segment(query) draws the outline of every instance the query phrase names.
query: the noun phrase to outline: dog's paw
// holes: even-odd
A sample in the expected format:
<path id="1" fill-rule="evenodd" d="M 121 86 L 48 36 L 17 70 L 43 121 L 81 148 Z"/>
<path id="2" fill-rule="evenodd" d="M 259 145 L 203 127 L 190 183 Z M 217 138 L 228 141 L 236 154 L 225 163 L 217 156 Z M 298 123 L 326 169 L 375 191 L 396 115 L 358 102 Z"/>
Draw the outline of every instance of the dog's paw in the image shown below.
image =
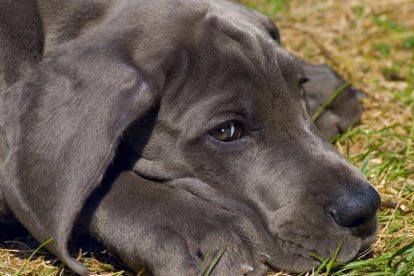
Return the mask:
<path id="1" fill-rule="evenodd" d="M 340 133 L 347 128 L 355 125 L 359 121 L 362 110 L 362 105 L 360 100 L 364 93 L 351 86 L 336 73 L 333 69 L 326 65 L 322 64 L 312 65 L 307 63 L 304 67 L 305 73 L 309 80 L 304 85 L 305 94 L 304 97 L 309 115 L 314 118 L 317 127 L 320 133 L 325 139 L 329 139 Z M 335 93 L 337 97 L 333 97 Z M 333 101 L 329 102 L 330 98 Z"/>
<path id="2" fill-rule="evenodd" d="M 264 275 L 268 269 L 264 263 L 268 262 L 265 247 L 272 242 L 270 237 L 264 229 L 260 220 L 255 218 L 242 204 L 233 200 L 218 196 L 210 197 L 214 191 L 202 186 L 202 183 L 193 183 L 197 190 L 191 190 L 191 181 L 184 181 L 183 186 L 179 183 L 175 186 L 162 185 L 145 180 L 130 172 L 124 172 L 117 178 L 110 189 L 95 206 L 90 206 L 87 211 L 91 217 L 87 224 L 89 232 L 100 240 L 134 270 L 139 271 L 143 265 L 149 268 L 154 275 L 204 275 L 208 272 L 212 275 Z"/>
<path id="3" fill-rule="evenodd" d="M 265 275 L 268 269 L 266 265 L 262 264 L 266 261 L 265 254 L 261 254 L 257 243 L 254 239 L 251 231 L 255 231 L 243 220 L 234 215 L 217 212 L 213 206 L 209 206 L 211 208 L 198 211 L 192 210 L 194 217 L 188 216 L 182 224 L 178 220 L 176 225 L 172 225 L 169 221 L 166 225 L 159 225 L 152 230 L 160 246 L 154 248 L 163 248 L 150 259 L 146 260 L 155 275 L 251 275 Z M 203 217 L 208 218 L 208 222 L 203 223 L 199 220 Z M 209 211 L 207 215 L 203 212 Z"/>
<path id="4" fill-rule="evenodd" d="M 196 230 L 200 235 L 194 240 L 192 235 L 187 235 L 183 236 L 187 243 L 195 245 L 191 250 L 191 255 L 196 257 L 199 264 L 201 264 L 200 271 L 202 274 L 209 270 L 213 271 L 212 275 L 264 275 L 268 268 L 263 264 L 266 260 L 266 254 L 261 252 L 260 242 L 257 237 L 257 231 L 251 221 L 244 217 L 228 212 L 222 212 L 222 210 L 214 210 L 211 205 L 209 208 L 203 210 L 209 210 L 208 221 L 209 222 L 196 226 Z"/>

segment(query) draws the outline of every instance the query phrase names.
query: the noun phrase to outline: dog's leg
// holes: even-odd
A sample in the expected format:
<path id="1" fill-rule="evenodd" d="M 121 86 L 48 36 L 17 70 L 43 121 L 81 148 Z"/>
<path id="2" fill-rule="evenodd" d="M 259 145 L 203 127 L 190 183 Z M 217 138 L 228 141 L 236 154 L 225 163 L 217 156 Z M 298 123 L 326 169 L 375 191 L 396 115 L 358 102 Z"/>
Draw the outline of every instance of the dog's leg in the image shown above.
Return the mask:
<path id="1" fill-rule="evenodd" d="M 313 119 L 321 134 L 326 139 L 330 139 L 347 128 L 355 125 L 359 120 L 361 115 L 362 107 L 360 100 L 363 93 L 353 87 L 339 76 L 333 69 L 326 65 L 317 65 L 305 64 L 304 67 L 306 76 L 310 79 L 304 86 L 305 93 L 304 97 L 309 114 Z"/>
<path id="2" fill-rule="evenodd" d="M 6 204 L 1 188 L 0 189 L 0 223 L 3 216 L 4 217 L 7 213 L 8 215 L 8 212 Z"/>
<path id="3" fill-rule="evenodd" d="M 231 199 L 224 200 L 223 196 L 217 195 L 210 191 L 195 179 L 193 183 L 190 179 L 176 180 L 166 185 L 153 182 L 144 179 L 129 171 L 120 174 L 113 183 L 106 188 L 106 194 L 101 198 L 103 191 L 97 191 L 85 209 L 86 224 L 90 233 L 122 258 L 125 263 L 135 270 L 139 270 L 142 263 L 146 266 L 156 275 L 195 275 L 209 266 L 213 258 L 223 253 L 212 275 L 241 275 L 245 272 L 249 275 L 264 275 L 268 268 L 262 263 L 267 254 L 259 254 L 272 244 L 270 236 L 262 227 L 260 219 L 249 215 L 246 207 Z"/>
<path id="4" fill-rule="evenodd" d="M 13 215 L 11 213 L 7 205 L 3 192 L 1 188 L 3 184 L 0 184 L 0 224 L 4 224 L 15 223 L 17 222 Z M 6 148 L 5 145 L 4 141 L 2 141 L 2 134 L 0 130 L 0 160 L 5 157 L 4 149 Z M 4 181 L 1 175 L 0 173 L 0 181 Z"/>
<path id="5" fill-rule="evenodd" d="M 0 224 L 6 224 L 17 223 L 17 221 L 12 214 L 11 214 L 9 209 L 8 208 L 1 189 L 0 190 Z"/>
<path id="6" fill-rule="evenodd" d="M 0 66 L 0 93 L 4 91 L 15 82 L 27 74 L 35 64 L 39 62 L 42 56 L 43 46 L 43 34 L 41 22 L 38 12 L 36 1 L 0 1 Z"/>
<path id="7" fill-rule="evenodd" d="M 36 1 L 0 1 L 0 94 L 7 90 L 7 88 L 26 75 L 32 68 L 36 64 L 40 61 L 42 54 L 43 36 L 40 18 L 38 14 Z M 16 222 L 11 217 L 2 191 L 0 187 L 0 223 Z M 0 167 L 8 153 L 8 148 L 6 143 L 4 130 L 0 128 Z M 0 174 L 0 182 L 3 178 Z"/>

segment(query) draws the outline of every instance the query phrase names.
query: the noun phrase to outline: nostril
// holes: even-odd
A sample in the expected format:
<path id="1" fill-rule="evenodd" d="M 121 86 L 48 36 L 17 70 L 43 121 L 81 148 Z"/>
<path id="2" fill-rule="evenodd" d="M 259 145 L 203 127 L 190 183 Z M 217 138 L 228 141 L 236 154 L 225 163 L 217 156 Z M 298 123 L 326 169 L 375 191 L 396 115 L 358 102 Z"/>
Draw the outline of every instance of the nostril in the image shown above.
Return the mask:
<path id="1" fill-rule="evenodd" d="M 354 221 L 353 220 L 349 226 L 350 227 L 357 227 L 362 225 L 366 223 L 367 222 L 366 218 L 362 217 L 358 217 L 360 218 L 356 218 Z"/>
<path id="2" fill-rule="evenodd" d="M 345 227 L 359 227 L 365 224 L 367 224 L 374 219 L 375 214 L 373 215 L 366 213 L 365 214 L 358 212 L 353 212 L 349 209 L 344 212 L 337 211 L 336 209 L 332 209 L 328 211 L 328 213 L 335 221 L 338 225 Z"/>

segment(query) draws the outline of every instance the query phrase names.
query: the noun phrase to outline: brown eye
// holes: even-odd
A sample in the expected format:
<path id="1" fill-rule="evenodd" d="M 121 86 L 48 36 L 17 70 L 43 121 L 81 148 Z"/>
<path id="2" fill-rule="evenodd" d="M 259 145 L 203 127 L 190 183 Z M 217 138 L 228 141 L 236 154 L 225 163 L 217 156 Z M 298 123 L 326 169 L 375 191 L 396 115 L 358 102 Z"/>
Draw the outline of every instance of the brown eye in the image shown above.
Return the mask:
<path id="1" fill-rule="evenodd" d="M 305 92 L 304 87 L 303 85 L 308 82 L 309 82 L 309 78 L 307 76 L 303 75 L 299 77 L 300 94 L 300 95 L 302 98 L 305 97 Z"/>
<path id="2" fill-rule="evenodd" d="M 240 124 L 235 121 L 230 121 L 222 124 L 210 131 L 209 134 L 216 139 L 223 142 L 231 142 L 239 139 L 242 133 L 242 129 L 240 125 Z"/>
<path id="3" fill-rule="evenodd" d="M 309 78 L 305 75 L 303 75 L 299 77 L 299 84 L 302 85 L 308 82 L 309 82 Z"/>

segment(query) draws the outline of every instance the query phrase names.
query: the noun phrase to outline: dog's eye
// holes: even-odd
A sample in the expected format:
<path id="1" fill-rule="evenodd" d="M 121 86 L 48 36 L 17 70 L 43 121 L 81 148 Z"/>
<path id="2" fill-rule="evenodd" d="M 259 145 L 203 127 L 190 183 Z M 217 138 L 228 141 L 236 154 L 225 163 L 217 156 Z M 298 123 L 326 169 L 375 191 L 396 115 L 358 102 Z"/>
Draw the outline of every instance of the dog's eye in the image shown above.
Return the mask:
<path id="1" fill-rule="evenodd" d="M 211 131 L 210 130 L 209 135 L 222 142 L 231 142 L 240 139 L 242 132 L 242 128 L 240 124 L 236 121 L 228 121 L 218 126 Z"/>
<path id="2" fill-rule="evenodd" d="M 302 85 L 308 82 L 309 82 L 309 78 L 305 75 L 303 75 L 299 77 L 299 84 Z"/>
<path id="3" fill-rule="evenodd" d="M 303 98 L 305 96 L 305 92 L 304 87 L 303 85 L 309 81 L 309 78 L 305 75 L 303 75 L 299 77 L 300 94 L 301 97 Z"/>

